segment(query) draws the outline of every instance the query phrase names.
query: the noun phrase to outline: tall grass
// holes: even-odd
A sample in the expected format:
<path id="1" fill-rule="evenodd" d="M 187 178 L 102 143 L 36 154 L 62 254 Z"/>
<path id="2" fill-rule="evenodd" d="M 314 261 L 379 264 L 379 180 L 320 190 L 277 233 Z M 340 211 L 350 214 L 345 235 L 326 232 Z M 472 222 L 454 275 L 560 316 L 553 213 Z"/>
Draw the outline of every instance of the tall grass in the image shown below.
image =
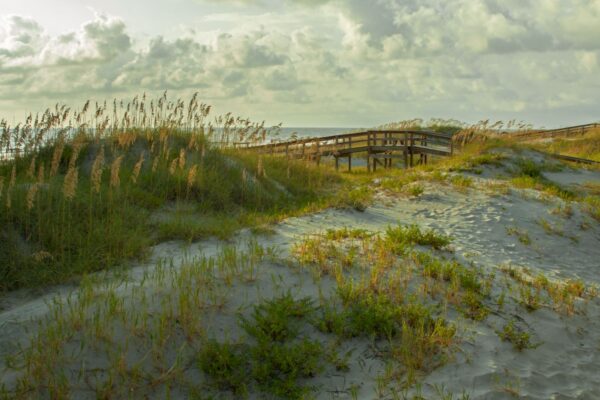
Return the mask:
<path id="1" fill-rule="evenodd" d="M 210 106 L 198 103 L 195 95 L 189 102 L 167 100 L 166 94 L 153 101 L 140 96 L 127 103 L 115 100 L 110 108 L 105 102 L 91 107 L 89 100 L 79 112 L 59 105 L 41 115 L 28 117 L 25 123 L 11 128 L 6 121 L 0 121 L 0 149 L 11 156 L 0 164 L 0 291 L 35 285 L 63 282 L 73 276 L 102 269 L 131 258 L 143 256 L 150 245 L 159 239 L 176 238 L 192 239 L 213 234 L 225 236 L 240 227 L 272 219 L 303 208 L 318 201 L 320 190 L 340 180 L 334 173 L 293 161 L 256 156 L 232 149 L 236 143 L 264 141 L 271 131 L 262 124 L 228 115 L 210 118 Z M 191 204 L 194 214 L 187 219 L 210 220 L 212 224 L 197 224 L 193 230 L 173 219 L 157 223 L 151 216 L 166 206 L 177 206 L 184 203 Z"/>

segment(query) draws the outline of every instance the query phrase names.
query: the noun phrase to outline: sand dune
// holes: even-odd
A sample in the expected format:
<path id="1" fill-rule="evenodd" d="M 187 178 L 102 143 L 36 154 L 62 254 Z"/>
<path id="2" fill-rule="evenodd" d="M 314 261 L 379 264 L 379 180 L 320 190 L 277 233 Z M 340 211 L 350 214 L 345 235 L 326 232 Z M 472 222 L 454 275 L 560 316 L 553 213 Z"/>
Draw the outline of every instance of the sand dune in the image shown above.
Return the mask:
<path id="1" fill-rule="evenodd" d="M 273 234 L 256 238 L 260 245 L 276 247 L 279 260 L 289 257 L 291 246 L 305 235 L 346 227 L 382 232 L 390 225 L 413 224 L 452 236 L 452 251 L 447 254 L 466 264 L 472 263 L 501 277 L 500 267 L 526 268 L 533 277 L 541 271 L 553 280 L 580 279 L 590 285 L 600 285 L 600 225 L 574 203 L 568 217 L 556 211 L 565 206 L 563 200 L 545 197 L 530 189 L 489 190 L 498 181 L 487 171 L 475 178 L 474 188 L 457 190 L 448 184 L 422 182 L 424 194 L 416 198 L 394 195 L 380 191 L 374 204 L 365 211 L 331 210 L 287 220 L 275 226 Z M 545 306 L 533 312 L 525 312 L 513 302 L 478 323 L 450 313 L 448 317 L 460 326 L 460 344 L 451 361 L 423 376 L 421 387 L 408 390 L 405 395 L 419 393 L 428 398 L 436 398 L 440 391 L 457 394 L 468 393 L 471 399 L 500 399 L 517 397 L 528 399 L 600 399 L 600 300 L 596 299 L 577 299 L 578 312 L 567 316 Z M 219 310 L 209 312 L 209 336 L 235 339 L 243 335 L 236 326 L 237 315 L 260 300 L 289 289 L 298 297 L 333 293 L 335 282 L 328 277 L 316 282 L 308 271 L 266 260 L 262 262 L 251 282 L 235 282 L 223 295 L 227 299 Z M 329 371 L 309 382 L 319 388 L 317 398 L 352 398 L 350 388 L 355 387 L 354 397 L 368 399 L 378 397 L 376 377 L 384 371 L 386 363 L 374 355 L 371 341 L 353 338 L 340 344 L 340 353 L 352 351 L 347 372 Z M 0 355 L 5 356 L 14 351 L 16 343 L 26 343 L 27 335 L 35 331 L 36 319 L 43 318 L 51 307 L 46 303 L 56 296 L 66 299 L 73 288 L 56 288 L 38 299 L 33 294 L 13 293 L 3 299 L 0 315 Z M 144 281 L 159 259 L 170 259 L 174 268 L 194 257 L 215 255 L 224 244 L 213 239 L 187 246 L 177 242 L 164 243 L 154 248 L 151 261 L 129 270 L 127 283 L 116 284 L 116 290 L 126 298 L 128 307 L 136 306 L 130 290 Z M 536 348 L 519 351 L 500 339 L 497 332 L 511 318 L 530 329 Z M 569 170 L 546 174 L 547 178 L 565 185 L 600 181 L 598 172 Z M 157 298 L 168 294 L 168 288 L 146 283 L 147 292 Z M 19 374 L 10 370 L 0 377 L 9 386 Z M 237 244 L 245 243 L 253 234 L 244 230 L 236 238 Z M 73 393 L 75 397 L 90 398 L 90 393 L 83 390 Z M 498 277 L 492 293 L 498 294 L 503 283 Z M 525 244 L 512 231 L 527 235 L 529 243 Z M 89 360 L 90 364 L 102 365 L 101 357 Z M 204 379 L 196 371 L 189 376 L 200 381 Z M 309 331 L 311 335 L 327 340 L 321 333 Z M 185 393 L 173 393 L 174 397 L 186 398 Z M 382 398 L 391 398 L 392 393 L 384 393 Z"/>

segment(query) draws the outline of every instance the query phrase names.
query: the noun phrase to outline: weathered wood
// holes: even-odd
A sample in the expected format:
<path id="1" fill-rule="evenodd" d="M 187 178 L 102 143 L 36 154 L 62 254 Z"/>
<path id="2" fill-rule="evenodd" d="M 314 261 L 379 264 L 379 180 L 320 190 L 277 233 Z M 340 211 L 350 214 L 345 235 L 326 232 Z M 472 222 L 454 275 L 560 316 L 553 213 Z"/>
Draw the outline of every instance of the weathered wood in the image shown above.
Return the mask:
<path id="1" fill-rule="evenodd" d="M 282 142 L 273 142 L 265 145 L 249 146 L 248 150 L 271 154 L 284 154 L 288 157 L 301 158 L 314 161 L 319 165 L 322 157 L 334 157 L 336 169 L 339 169 L 339 157 L 348 157 L 348 171 L 352 171 L 352 158 L 354 154 L 359 153 L 366 154 L 367 171 L 376 170 L 378 165 L 387 168 L 392 167 L 394 158 L 404 158 L 405 167 L 415 166 L 415 162 L 425 164 L 428 160 L 428 155 L 443 156 L 450 156 L 453 152 L 452 136 L 447 134 L 426 131 L 404 130 L 389 130 L 371 131 Z M 419 157 L 415 160 L 415 155 Z"/>

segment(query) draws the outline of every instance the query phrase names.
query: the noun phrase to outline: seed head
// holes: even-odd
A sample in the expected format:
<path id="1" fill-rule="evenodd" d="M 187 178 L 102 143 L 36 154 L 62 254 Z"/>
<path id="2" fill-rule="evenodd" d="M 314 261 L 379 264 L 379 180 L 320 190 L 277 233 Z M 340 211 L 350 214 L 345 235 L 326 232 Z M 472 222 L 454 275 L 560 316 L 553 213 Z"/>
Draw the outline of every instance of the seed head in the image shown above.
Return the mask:
<path id="1" fill-rule="evenodd" d="M 198 165 L 194 165 L 189 171 L 188 173 L 187 182 L 187 189 L 188 195 L 191 188 L 195 182 L 197 175 L 198 169 Z"/>
<path id="2" fill-rule="evenodd" d="M 35 176 L 36 164 L 36 157 L 34 156 L 31 161 L 30 165 L 27 172 L 27 177 L 31 178 L 32 180 Z"/>
<path id="3" fill-rule="evenodd" d="M 55 176 L 58 170 L 63 151 L 64 151 L 64 143 L 62 139 L 56 144 L 53 154 L 50 172 L 50 177 Z"/>
<path id="4" fill-rule="evenodd" d="M 101 147 L 99 152 L 94 161 L 91 172 L 91 176 L 92 186 L 95 193 L 99 193 L 100 191 L 104 162 L 104 147 Z"/>
<path id="5" fill-rule="evenodd" d="M 180 152 L 178 162 L 180 171 L 181 169 L 182 171 L 185 167 L 186 163 L 186 154 L 185 149 L 181 149 Z"/>
<path id="6" fill-rule="evenodd" d="M 120 177 L 119 175 L 122 161 L 123 161 L 124 156 L 122 155 L 120 156 L 114 160 L 111 166 L 111 175 L 110 186 L 116 188 L 120 187 Z"/>
<path id="7" fill-rule="evenodd" d="M 38 189 L 38 183 L 34 183 L 29 189 L 26 198 L 27 205 L 27 209 L 30 210 L 33 208 L 34 203 Z"/>
<path id="8" fill-rule="evenodd" d="M 64 197 L 68 200 L 72 200 L 75 196 L 77 187 L 78 179 L 78 169 L 75 167 L 70 167 L 67 172 L 64 182 L 63 187 L 63 193 Z"/>
<path id="9" fill-rule="evenodd" d="M 132 173 L 131 179 L 134 184 L 137 183 L 137 180 L 139 176 L 142 166 L 145 160 L 144 159 L 144 152 L 142 152 L 138 161 L 135 165 L 133 171 L 133 175 Z"/>

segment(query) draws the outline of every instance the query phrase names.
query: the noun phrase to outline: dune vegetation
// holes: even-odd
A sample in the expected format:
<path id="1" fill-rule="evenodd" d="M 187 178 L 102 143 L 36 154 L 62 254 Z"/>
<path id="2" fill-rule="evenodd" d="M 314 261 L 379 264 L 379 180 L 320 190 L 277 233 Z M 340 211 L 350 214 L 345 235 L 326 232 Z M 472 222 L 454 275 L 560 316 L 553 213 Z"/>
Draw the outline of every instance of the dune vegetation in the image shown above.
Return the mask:
<path id="1" fill-rule="evenodd" d="M 156 100 L 137 97 L 128 103 L 114 101 L 111 105 L 86 103 L 79 112 L 59 105 L 39 116 L 30 116 L 24 124 L 11 127 L 3 120 L 0 125 L 0 147 L 5 155 L 11 155 L 0 164 L 0 290 L 63 282 L 71 277 L 99 270 L 132 259 L 142 257 L 150 245 L 168 239 L 192 240 L 214 236 L 225 238 L 242 227 L 261 225 L 309 208 L 317 208 L 328 204 L 330 190 L 344 181 L 328 170 L 294 160 L 281 160 L 228 149 L 235 141 L 254 142 L 262 140 L 276 130 L 229 114 L 212 118 L 210 106 L 198 103 L 195 96 L 186 104 L 182 100 L 170 101 L 166 95 Z"/>
<path id="2" fill-rule="evenodd" d="M 553 173 L 582 174 L 573 165 L 551 159 L 533 144 L 522 144 L 499 130 L 530 128 L 514 122 L 466 126 L 455 121 L 409 121 L 391 124 L 385 128 L 433 129 L 453 133 L 458 154 L 407 170 L 398 168 L 366 174 L 366 167 L 339 174 L 329 162 L 316 163 L 259 154 L 239 148 L 241 143 L 262 143 L 279 130 L 230 115 L 212 117 L 211 108 L 196 99 L 170 101 L 165 95 L 152 101 L 140 96 L 127 103 L 85 105 L 79 112 L 60 105 L 15 127 L 0 123 L 0 243 L 0 292 L 70 283 L 52 298 L 34 299 L 22 309 L 16 306 L 1 314 L 0 363 L 0 398 L 201 398 L 317 398 L 446 399 L 470 399 L 469 387 L 444 387 L 483 372 L 480 394 L 520 394 L 519 372 L 530 378 L 528 356 L 539 350 L 543 361 L 562 349 L 561 362 L 580 364 L 576 351 L 599 339 L 594 328 L 600 312 L 597 286 L 570 271 L 556 273 L 555 262 L 567 260 L 575 273 L 592 274 L 585 266 L 594 255 L 600 211 L 600 191 L 594 182 L 566 186 L 548 176 Z M 592 157 L 599 137 L 595 133 L 553 149 Z M 423 386 L 435 372 L 455 367 L 460 374 L 445 373 Z M 526 393 L 536 393 L 538 373 Z M 558 337 L 565 343 L 559 350 L 553 340 Z M 549 361 L 545 374 L 556 373 Z"/>

